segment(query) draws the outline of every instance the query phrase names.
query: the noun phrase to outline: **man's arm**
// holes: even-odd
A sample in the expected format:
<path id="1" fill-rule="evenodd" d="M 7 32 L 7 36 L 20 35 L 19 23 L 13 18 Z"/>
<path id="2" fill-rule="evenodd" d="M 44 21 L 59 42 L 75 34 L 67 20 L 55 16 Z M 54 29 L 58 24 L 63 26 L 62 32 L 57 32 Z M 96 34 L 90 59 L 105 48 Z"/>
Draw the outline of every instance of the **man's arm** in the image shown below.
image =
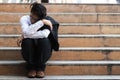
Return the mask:
<path id="1" fill-rule="evenodd" d="M 40 34 L 40 30 L 39 33 L 36 31 L 41 28 L 44 24 L 49 26 L 52 31 L 52 23 L 48 20 L 44 19 L 37 22 L 33 24 L 29 25 L 28 20 L 29 18 L 27 16 L 23 16 L 20 20 L 21 28 L 22 26 L 22 31 L 25 36 L 32 36 L 33 35 Z M 44 36 L 39 35 L 42 37 Z M 47 32 L 48 32 L 48 31 L 47 30 Z M 46 36 L 46 35 L 45 34 L 45 36 Z"/>
<path id="2" fill-rule="evenodd" d="M 44 25 L 42 21 L 41 20 L 33 24 L 29 25 L 28 21 L 29 17 L 28 19 L 27 16 L 23 16 L 20 20 L 20 22 L 23 34 L 27 36 L 33 35 L 36 31 Z"/>
<path id="3" fill-rule="evenodd" d="M 28 19 L 31 19 L 27 16 L 23 16 L 20 20 L 20 25 L 21 23 L 22 31 L 25 39 L 26 38 L 44 38 L 48 37 L 48 36 L 50 32 L 51 31 L 47 29 L 40 31 L 42 30 L 38 31 L 37 30 L 41 28 L 44 24 L 49 25 L 48 28 L 50 25 L 51 30 L 52 28 L 52 23 L 48 20 L 44 19 L 37 22 L 33 24 L 29 25 L 29 21 L 31 21 Z"/>
<path id="4" fill-rule="evenodd" d="M 27 38 L 47 38 L 49 36 L 51 29 L 49 26 L 45 25 L 44 25 L 42 30 L 42 28 L 37 30 L 38 31 L 34 34 L 30 36 L 27 36 Z"/>
<path id="5" fill-rule="evenodd" d="M 34 34 L 30 36 L 25 36 L 28 38 L 47 38 L 50 33 L 50 30 L 46 29 L 42 30 L 40 30 Z"/>

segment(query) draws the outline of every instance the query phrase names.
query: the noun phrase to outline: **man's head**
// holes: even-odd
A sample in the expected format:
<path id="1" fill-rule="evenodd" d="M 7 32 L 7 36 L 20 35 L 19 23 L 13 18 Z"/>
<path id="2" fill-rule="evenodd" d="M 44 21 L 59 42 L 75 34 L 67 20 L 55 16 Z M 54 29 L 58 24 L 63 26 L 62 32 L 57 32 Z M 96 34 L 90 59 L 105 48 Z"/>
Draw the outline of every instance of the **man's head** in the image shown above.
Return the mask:
<path id="1" fill-rule="evenodd" d="M 47 11 L 45 6 L 39 3 L 34 3 L 32 4 L 31 5 L 31 14 L 30 15 L 32 24 L 33 23 L 37 22 L 36 21 L 44 19 L 46 17 Z"/>

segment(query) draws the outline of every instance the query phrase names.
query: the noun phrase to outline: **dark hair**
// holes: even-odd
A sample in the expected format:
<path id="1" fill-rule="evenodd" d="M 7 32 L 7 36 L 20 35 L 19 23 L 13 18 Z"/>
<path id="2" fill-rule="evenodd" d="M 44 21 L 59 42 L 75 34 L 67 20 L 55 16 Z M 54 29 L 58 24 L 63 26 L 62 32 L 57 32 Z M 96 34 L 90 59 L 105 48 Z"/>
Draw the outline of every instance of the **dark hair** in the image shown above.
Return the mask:
<path id="1" fill-rule="evenodd" d="M 31 13 L 35 14 L 37 17 L 38 15 L 38 17 L 40 20 L 45 18 L 47 14 L 47 11 L 45 6 L 39 3 L 36 2 L 30 5 L 31 11 Z"/>

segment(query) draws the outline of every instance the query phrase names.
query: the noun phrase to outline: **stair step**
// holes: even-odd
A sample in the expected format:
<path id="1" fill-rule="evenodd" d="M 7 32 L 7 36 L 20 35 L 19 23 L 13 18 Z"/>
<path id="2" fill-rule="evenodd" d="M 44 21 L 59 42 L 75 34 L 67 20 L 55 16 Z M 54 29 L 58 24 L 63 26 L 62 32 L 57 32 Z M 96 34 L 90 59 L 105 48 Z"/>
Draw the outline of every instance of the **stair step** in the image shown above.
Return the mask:
<path id="1" fill-rule="evenodd" d="M 82 34 L 59 34 L 58 37 L 61 38 L 102 38 L 106 37 L 107 38 L 119 38 L 120 36 L 119 34 L 84 34 L 86 35 Z M 17 38 L 21 36 L 21 34 L 2 34 L 1 33 L 0 38 Z"/>
<path id="2" fill-rule="evenodd" d="M 118 75 L 91 75 L 93 76 L 87 75 L 68 75 L 64 76 L 66 75 L 58 76 L 57 75 L 55 76 L 56 75 L 51 76 L 47 75 L 49 76 L 44 76 L 46 77 L 42 79 L 49 80 L 54 80 L 52 79 L 59 80 L 119 80 L 120 78 L 120 76 Z M 15 79 L 20 80 L 28 80 L 30 79 L 24 76 L 0 76 L 0 79 L 3 80 L 17 80 Z M 35 78 L 35 80 L 41 80 L 36 78 Z"/>
<path id="3" fill-rule="evenodd" d="M 118 47 L 120 46 L 120 42 L 119 40 L 120 36 L 119 34 L 117 35 L 118 34 L 112 35 L 103 35 L 105 34 L 97 35 L 79 35 L 75 34 L 77 35 L 73 34 L 75 35 L 71 34 L 70 35 L 68 34 L 69 35 L 65 34 L 67 35 L 62 34 L 64 35 L 59 35 L 59 42 L 61 47 L 74 47 L 72 46 L 77 47 L 105 47 L 103 46 L 108 47 Z M 11 35 L 6 35 L 7 34 L 3 35 L 0 35 L 0 41 L 1 45 L 0 46 L 2 47 L 6 47 L 4 46 L 9 47 L 17 47 L 17 42 L 16 44 L 18 37 L 21 35 L 13 35 L 15 34 Z M 5 41 L 7 42 L 4 42 Z"/>
<path id="4" fill-rule="evenodd" d="M 103 24 L 99 23 L 97 24 L 83 23 L 60 23 L 59 31 L 58 29 L 59 34 L 120 34 L 120 24 Z M 0 34 L 20 34 L 21 32 L 21 28 L 19 23 L 0 23 Z"/>
<path id="5" fill-rule="evenodd" d="M 60 23 L 61 26 L 119 26 L 120 24 L 118 23 Z M 4 25 L 6 24 L 4 23 L 3 23 Z M 9 24 L 9 23 L 8 22 L 8 24 Z M 11 22 L 11 24 L 12 24 L 12 23 Z"/>
<path id="6" fill-rule="evenodd" d="M 46 7 L 48 12 L 79 12 L 80 11 L 80 7 L 82 7 L 81 5 L 72 5 L 70 6 L 70 5 L 62 5 L 62 4 L 59 4 L 59 5 L 58 4 L 45 4 Z M 0 6 L 3 8 L 0 8 L 0 10 L 1 12 L 20 12 L 20 13 L 23 13 L 23 12 L 30 12 L 30 4 L 18 4 L 16 5 L 16 4 L 0 4 Z M 70 9 L 74 7 L 75 9 L 73 10 L 73 9 Z M 90 10 L 87 10 L 87 11 L 90 11 Z M 56 8 L 53 8 L 56 7 Z M 70 7 L 72 7 L 70 8 Z M 63 8 L 64 7 L 64 8 Z"/>
<path id="7" fill-rule="evenodd" d="M 69 66 L 76 65 L 74 66 L 83 65 L 120 65 L 120 61 L 48 61 L 46 64 L 50 66 L 55 65 L 71 65 Z M 12 61 L 8 60 L 10 61 L 0 61 L 0 65 L 10 65 L 19 64 L 23 64 L 26 62 L 21 60 L 16 61 Z"/>
<path id="8" fill-rule="evenodd" d="M 61 35 L 57 35 L 61 38 L 104 38 L 102 37 L 111 38 L 119 38 L 120 36 L 119 34 L 87 34 L 89 35 L 85 34 L 87 35 L 81 34 L 59 34 Z"/>
<path id="9" fill-rule="evenodd" d="M 111 51 L 114 50 L 119 51 L 120 49 L 119 47 L 60 47 L 60 50 L 69 51 L 67 50 L 72 51 L 79 51 L 88 50 L 92 51 L 91 50 L 95 51 L 104 50 L 102 51 L 111 50 Z M 20 50 L 22 48 L 18 47 L 0 47 L 0 50 Z"/>
<path id="10" fill-rule="evenodd" d="M 81 60 L 107 60 L 105 59 L 112 60 L 120 60 L 119 51 L 106 51 L 108 50 L 104 51 L 71 51 L 67 50 L 69 51 L 63 51 L 65 50 L 61 51 L 63 50 L 57 52 L 53 51 L 52 54 L 50 61 L 51 60 L 62 60 L 60 61 L 69 60 L 74 60 L 72 61 Z M 21 51 L 19 50 L 0 50 L 0 60 L 23 60 L 22 56 L 21 55 Z"/>
<path id="11" fill-rule="evenodd" d="M 97 20 L 96 16 L 97 18 L 96 14 L 94 15 L 95 14 L 91 15 L 92 14 L 86 15 L 82 15 L 82 18 L 81 17 L 79 14 L 49 14 L 51 15 L 47 14 L 52 17 L 57 21 L 60 22 L 83 22 L 81 21 L 86 22 L 96 22 L 96 18 Z M 7 13 L 9 14 L 0 14 L 1 20 L 0 18 L 0 22 L 19 22 L 20 18 L 24 15 L 27 15 L 25 14 L 11 14 Z M 91 20 L 87 20 L 87 19 L 85 20 L 87 21 L 81 20 L 83 17 L 85 19 L 86 18 L 90 19 L 93 19 Z M 6 19 L 7 17 L 7 21 Z"/>
<path id="12" fill-rule="evenodd" d="M 100 75 L 115 74 L 117 75 L 120 74 L 120 68 L 119 64 L 120 66 L 120 61 L 49 61 L 47 62 L 46 73 L 48 75 Z M 0 61 L 0 69 L 1 67 L 0 75 L 25 75 L 26 72 L 25 67 L 25 61 Z"/>
<path id="13" fill-rule="evenodd" d="M 66 60 L 74 60 L 72 61 L 81 60 L 120 60 L 120 54 L 119 56 L 120 50 L 115 48 L 115 47 L 110 49 L 106 48 L 108 49 L 104 49 L 96 48 L 96 50 L 94 46 L 94 48 L 78 48 L 80 49 L 76 48 L 68 48 L 70 49 L 66 48 L 60 48 L 60 51 L 57 52 L 53 51 L 52 55 L 50 60 L 63 60 L 61 61 Z M 20 48 L 16 48 L 18 47 L 14 48 L 10 47 L 11 48 L 5 47 L 3 48 L 2 46 L 0 49 L 0 60 L 23 60 L 23 57 L 22 59 Z"/>
<path id="14" fill-rule="evenodd" d="M 76 22 L 87 23 L 119 23 L 120 21 L 120 14 L 118 13 L 108 14 L 104 13 L 106 14 L 101 13 L 103 14 L 96 13 L 98 14 L 94 13 L 93 14 L 91 13 L 92 14 L 86 13 L 81 13 L 83 14 L 79 13 L 64 13 L 66 14 L 62 13 L 63 14 L 59 13 L 56 13 L 52 14 L 47 14 L 52 17 L 57 21 L 60 22 L 66 22 L 69 23 L 74 22 L 78 23 Z M 23 14 L 22 12 L 22 14 L 14 13 L 4 13 L 6 14 L 1 13 L 0 16 L 1 17 L 0 22 L 19 22 L 20 18 L 24 15 L 29 14 L 27 13 Z"/>
<path id="15" fill-rule="evenodd" d="M 120 48 L 118 47 L 60 47 L 60 51 L 58 52 L 54 52 L 53 50 L 53 55 L 52 55 L 50 60 L 74 60 L 72 61 L 81 60 L 120 60 L 120 54 L 119 56 L 120 50 Z M 21 55 L 21 51 L 20 53 L 21 48 L 19 47 L 0 47 L 0 60 L 23 60 Z"/>
<path id="16" fill-rule="evenodd" d="M 59 34 L 119 34 L 120 32 L 120 25 L 118 24 L 114 25 L 110 24 L 106 25 L 108 24 L 87 24 L 83 23 L 85 24 L 79 23 L 80 24 L 73 23 L 75 24 L 70 23 L 72 24 L 68 24 L 69 25 L 71 26 L 67 26 L 67 24 L 66 24 L 61 24 L 65 26 L 60 26 L 59 29 Z"/>
<path id="17" fill-rule="evenodd" d="M 61 38 L 59 38 L 60 47 L 74 47 L 72 46 L 77 47 L 120 47 L 120 39 L 119 41 L 120 37 L 116 36 L 118 37 L 117 39 L 114 35 L 111 39 L 111 35 L 110 37 L 97 37 L 99 36 L 95 37 L 91 36 L 86 36 L 80 37 L 76 36 L 72 37 L 73 36 L 67 37 L 69 36 L 65 37 L 65 36 Z M 19 38 L 11 37 L 12 38 L 7 37 L 3 38 L 5 37 L 0 37 L 0 43 L 1 43 L 0 47 L 17 47 L 17 39 Z"/>
<path id="18" fill-rule="evenodd" d="M 104 13 L 119 13 L 120 12 L 119 8 L 120 8 L 119 4 L 111 4 L 107 5 L 103 4 L 96 4 L 98 5 L 94 4 L 88 4 L 90 5 L 86 4 L 80 4 L 82 5 L 76 4 L 45 4 L 45 5 L 48 10 L 48 12 L 82 12 L 80 13 L 85 12 L 89 12 L 87 13 L 93 12 L 91 13 L 96 12 L 101 13 L 99 12 Z M 3 12 L 21 12 L 21 13 L 25 12 L 29 12 L 30 10 L 30 4 L 2 4 L 4 3 L 0 4 L 0 11 Z"/>
<path id="19" fill-rule="evenodd" d="M 50 61 L 47 63 L 49 63 L 46 68 L 46 75 L 73 75 L 88 74 L 93 74 L 97 75 L 100 74 L 105 75 L 109 74 L 107 72 L 107 65 L 90 65 L 92 66 L 84 65 L 80 64 L 82 65 L 80 65 L 76 63 L 72 64 L 71 64 L 67 62 L 62 64 L 63 63 L 59 63 L 59 61 L 56 63 Z M 0 73 L 0 75 L 25 75 L 27 72 L 25 68 L 25 62 L 23 61 L 8 61 L 4 62 L 6 61 L 1 61 L 0 68 L 1 68 Z M 93 71 L 93 67 L 94 68 L 94 72 L 90 72 Z"/>
<path id="20" fill-rule="evenodd" d="M 51 15 L 120 15 L 120 13 L 114 13 L 116 12 L 112 13 L 95 13 L 97 12 L 93 13 L 88 13 L 82 12 L 84 13 L 76 12 L 65 12 L 67 13 L 63 12 L 49 12 L 46 14 Z M 30 12 L 26 12 L 25 14 L 25 12 L 21 13 L 15 12 L 0 12 L 0 15 L 4 14 L 7 15 L 30 15 Z"/>
<path id="21" fill-rule="evenodd" d="M 60 23 L 60 26 L 120 26 L 120 23 L 76 23 L 70 22 L 72 23 Z M 18 22 L 13 22 L 15 23 L 9 22 L 0 22 L 0 26 L 9 26 L 7 25 L 16 26 L 20 26 L 20 23 Z"/>
<path id="22" fill-rule="evenodd" d="M 120 51 L 114 51 L 116 50 L 112 51 L 106 51 L 108 50 L 104 51 L 85 51 L 87 50 L 83 51 L 85 50 L 81 51 L 71 51 L 67 50 L 69 51 L 63 51 L 65 50 L 61 51 L 63 50 L 56 52 L 54 51 L 53 50 L 52 55 L 50 60 L 63 60 L 61 61 L 66 60 L 75 60 L 73 61 L 78 60 L 106 60 L 107 57 L 109 61 L 110 60 L 120 60 L 120 56 L 119 53 Z M 0 50 L 0 60 L 23 60 L 22 56 L 21 55 L 21 51 L 19 50 Z"/>

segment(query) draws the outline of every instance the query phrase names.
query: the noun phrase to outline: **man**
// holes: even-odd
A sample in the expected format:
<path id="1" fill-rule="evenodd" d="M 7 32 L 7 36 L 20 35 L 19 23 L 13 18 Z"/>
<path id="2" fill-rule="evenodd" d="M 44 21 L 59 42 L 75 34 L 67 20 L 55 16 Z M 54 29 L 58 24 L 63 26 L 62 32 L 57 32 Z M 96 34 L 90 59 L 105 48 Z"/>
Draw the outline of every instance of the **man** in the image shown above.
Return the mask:
<path id="1" fill-rule="evenodd" d="M 22 37 L 18 40 L 18 44 L 19 46 L 22 41 L 21 48 L 22 46 L 22 55 L 25 60 L 26 60 L 27 64 L 27 69 L 29 70 L 28 75 L 29 78 L 35 78 L 33 77 L 43 78 L 45 76 L 44 72 L 46 67 L 46 63 L 50 57 L 52 52 L 52 48 L 53 49 L 57 51 L 59 50 L 59 46 L 57 38 L 58 38 L 57 35 L 57 31 L 59 24 L 50 17 L 46 16 L 46 11 L 47 13 L 45 6 L 44 6 L 41 4 L 37 3 L 33 3 L 31 6 L 31 14 L 29 15 L 23 16 L 20 20 L 20 22 L 22 30 Z M 46 20 L 47 19 L 49 20 Z"/>

